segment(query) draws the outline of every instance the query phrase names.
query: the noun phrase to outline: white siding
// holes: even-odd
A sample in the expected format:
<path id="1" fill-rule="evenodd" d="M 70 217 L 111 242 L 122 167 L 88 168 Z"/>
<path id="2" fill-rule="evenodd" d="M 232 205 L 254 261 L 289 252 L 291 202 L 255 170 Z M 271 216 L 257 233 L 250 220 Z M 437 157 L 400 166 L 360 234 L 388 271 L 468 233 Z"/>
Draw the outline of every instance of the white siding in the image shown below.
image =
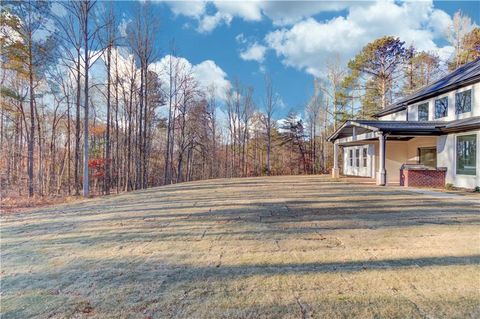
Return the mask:
<path id="1" fill-rule="evenodd" d="M 463 87 L 457 90 L 454 90 L 449 92 L 408 106 L 408 121 L 418 121 L 418 105 L 425 103 L 429 103 L 429 120 L 444 121 L 449 121 L 453 120 L 462 119 L 475 116 L 480 116 L 480 83 L 476 83 L 476 84 Z M 455 114 L 455 94 L 464 91 L 472 89 L 472 108 L 471 112 L 468 112 L 459 114 Z M 443 118 L 435 119 L 435 112 L 434 108 L 435 100 L 443 97 L 448 97 L 448 116 Z"/>
<path id="2" fill-rule="evenodd" d="M 463 87 L 457 90 L 453 90 L 447 93 L 409 105 L 407 110 L 403 110 L 398 112 L 383 116 L 378 118 L 379 120 L 392 121 L 418 121 L 418 105 L 428 103 L 429 105 L 429 121 L 448 121 L 466 118 L 476 116 L 480 116 L 480 83 L 475 83 L 475 84 Z M 472 89 L 472 111 L 460 114 L 455 114 L 455 94 L 464 91 Z M 448 116 L 440 119 L 435 119 L 434 105 L 436 99 L 447 96 L 448 98 Z"/>
<path id="3" fill-rule="evenodd" d="M 378 118 L 379 120 L 388 121 L 406 121 L 407 119 L 407 110 L 403 110 L 398 112 L 383 116 Z"/>
<path id="4" fill-rule="evenodd" d="M 469 132 L 445 135 L 438 137 L 437 144 L 437 167 L 447 167 L 446 179 L 446 183 L 450 183 L 457 187 L 474 188 L 480 185 L 480 130 L 475 130 Z M 476 175 L 464 175 L 456 174 L 456 136 L 463 135 L 470 135 L 475 133 L 477 136 L 477 143 L 476 150 L 477 148 L 476 165 Z"/>

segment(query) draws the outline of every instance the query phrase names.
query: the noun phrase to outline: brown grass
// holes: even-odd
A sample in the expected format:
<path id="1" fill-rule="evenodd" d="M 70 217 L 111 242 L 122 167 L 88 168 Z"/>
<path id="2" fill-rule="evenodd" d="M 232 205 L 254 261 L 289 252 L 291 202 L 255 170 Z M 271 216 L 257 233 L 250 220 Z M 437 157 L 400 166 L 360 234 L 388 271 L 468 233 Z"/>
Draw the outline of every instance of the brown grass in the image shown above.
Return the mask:
<path id="1" fill-rule="evenodd" d="M 30 198 L 27 196 L 11 195 L 0 197 L 0 214 L 4 215 L 14 213 L 25 211 L 32 208 L 39 208 L 56 204 L 65 203 L 71 203 L 75 201 L 81 200 L 84 198 L 72 196 L 40 196 L 36 195 Z"/>
<path id="2" fill-rule="evenodd" d="M 336 182 L 321 176 L 282 177 L 217 180 L 187 183 L 35 210 L 31 212 L 3 216 L 1 222 L 1 318 L 353 318 L 478 318 L 480 314 L 480 226 L 479 206 L 462 200 L 443 199 L 402 190 Z"/>

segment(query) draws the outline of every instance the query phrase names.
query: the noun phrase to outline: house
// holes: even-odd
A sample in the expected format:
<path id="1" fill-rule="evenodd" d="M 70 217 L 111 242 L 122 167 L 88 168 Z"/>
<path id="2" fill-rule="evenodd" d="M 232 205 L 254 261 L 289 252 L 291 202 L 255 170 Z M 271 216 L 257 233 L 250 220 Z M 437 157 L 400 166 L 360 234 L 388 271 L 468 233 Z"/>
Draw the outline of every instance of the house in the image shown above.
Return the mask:
<path id="1" fill-rule="evenodd" d="M 397 184 L 408 186 L 444 187 L 447 183 L 458 187 L 473 188 L 480 186 L 480 90 L 480 58 L 461 67 L 435 82 L 386 108 L 376 115 L 377 120 L 351 120 L 346 122 L 327 139 L 334 143 L 334 166 L 332 172 L 333 177 L 339 177 L 340 172 L 339 158 L 342 154 L 343 175 L 368 177 L 376 180 L 378 185 Z"/>

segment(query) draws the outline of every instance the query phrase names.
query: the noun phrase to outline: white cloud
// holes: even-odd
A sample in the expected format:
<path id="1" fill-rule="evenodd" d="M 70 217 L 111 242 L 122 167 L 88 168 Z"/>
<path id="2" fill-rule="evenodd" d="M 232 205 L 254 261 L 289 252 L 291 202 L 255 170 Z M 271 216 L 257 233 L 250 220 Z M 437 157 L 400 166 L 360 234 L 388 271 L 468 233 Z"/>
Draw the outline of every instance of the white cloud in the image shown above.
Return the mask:
<path id="1" fill-rule="evenodd" d="M 433 33 L 435 37 L 440 37 L 444 36 L 446 31 L 451 24 L 452 23 L 452 19 L 448 14 L 441 10 L 433 10 L 433 11 L 430 17 L 429 26 Z"/>
<path id="2" fill-rule="evenodd" d="M 199 23 L 197 30 L 198 32 L 203 33 L 208 33 L 215 29 L 218 25 L 225 23 L 225 24 L 229 25 L 232 19 L 232 16 L 228 14 L 224 14 L 220 12 L 215 13 L 217 14 L 211 15 L 205 15 L 200 18 Z"/>
<path id="3" fill-rule="evenodd" d="M 442 11 L 433 8 L 432 2 L 406 2 L 398 5 L 392 1 L 380 1 L 367 5 L 350 7 L 348 15 L 344 17 L 340 16 L 324 22 L 320 22 L 312 18 L 301 21 L 289 28 L 283 28 L 269 33 L 265 38 L 267 45 L 276 52 L 277 56 L 281 57 L 283 64 L 304 70 L 314 76 L 321 76 L 325 68 L 325 61 L 338 54 L 344 64 L 368 43 L 382 36 L 387 35 L 397 36 L 408 44 L 413 44 L 419 49 L 445 54 L 451 50 L 449 47 L 440 48 L 435 44 L 434 40 L 441 36 L 440 30 L 449 23 L 450 17 Z"/>
<path id="4" fill-rule="evenodd" d="M 127 35 L 127 30 L 128 24 L 132 22 L 132 20 L 130 19 L 126 19 L 124 16 L 118 26 L 118 30 L 120 34 L 122 37 L 126 37 Z"/>
<path id="5" fill-rule="evenodd" d="M 213 85 L 215 89 L 216 96 L 221 99 L 225 99 L 225 94 L 226 90 L 230 87 L 230 83 L 227 79 L 227 75 L 223 69 L 222 69 L 211 60 L 206 60 L 192 67 L 192 72 L 202 88 L 207 89 Z"/>
<path id="6" fill-rule="evenodd" d="M 240 57 L 244 60 L 249 61 L 255 61 L 260 63 L 264 61 L 265 55 L 267 48 L 264 46 L 256 42 L 252 44 L 248 47 L 248 48 L 240 53 Z"/>
<path id="7" fill-rule="evenodd" d="M 198 17 L 202 15 L 205 11 L 206 6 L 206 2 L 204 1 L 168 1 L 167 3 L 170 7 L 172 11 L 175 15 L 183 15 L 191 17 Z"/>
<path id="8" fill-rule="evenodd" d="M 351 1 L 297 1 L 299 2 L 291 1 L 265 1 L 262 5 L 263 13 L 272 20 L 275 25 L 290 25 L 302 20 L 322 12 L 333 11 L 337 11 L 345 9 L 355 5 L 363 5 L 368 2 L 360 1 L 355 2 Z"/>
<path id="9" fill-rule="evenodd" d="M 247 41 L 243 33 L 238 34 L 235 38 L 236 42 L 241 44 L 245 44 Z"/>
<path id="10" fill-rule="evenodd" d="M 51 5 L 51 10 L 53 14 L 59 17 L 63 17 L 64 16 L 67 14 L 67 11 L 64 6 L 57 2 L 53 2 Z"/>
<path id="11" fill-rule="evenodd" d="M 171 58 L 173 68 L 177 67 L 180 73 L 191 74 L 197 80 L 199 85 L 205 92 L 213 85 L 215 88 L 216 97 L 222 100 L 225 99 L 225 92 L 230 86 L 230 82 L 228 81 L 226 72 L 213 61 L 211 60 L 205 60 L 198 64 L 193 64 L 185 58 L 166 55 L 161 59 L 150 65 L 150 69 L 158 74 L 167 87 L 168 90 L 169 79 L 168 77 Z"/>
<path id="12" fill-rule="evenodd" d="M 289 25 L 322 12 L 343 10 L 349 7 L 363 5 L 368 2 L 362 1 L 342 1 L 338 2 L 332 1 L 278 1 L 258 0 L 232 1 L 217 0 L 213 1 L 166 1 L 175 15 L 183 15 L 197 20 L 199 25 L 197 31 L 203 33 L 210 32 L 220 25 L 225 24 L 229 25 L 232 19 L 239 18 L 248 21 L 261 21 L 264 16 L 272 20 L 275 25 Z M 208 14 L 207 9 L 208 4 L 214 7 L 216 12 Z"/>
<path id="13" fill-rule="evenodd" d="M 261 9 L 262 1 L 252 1 L 254 0 L 246 1 L 222 1 L 218 0 L 213 2 L 218 11 L 224 14 L 228 14 L 232 16 L 237 16 L 247 21 L 260 21 L 262 18 L 262 14 Z"/>

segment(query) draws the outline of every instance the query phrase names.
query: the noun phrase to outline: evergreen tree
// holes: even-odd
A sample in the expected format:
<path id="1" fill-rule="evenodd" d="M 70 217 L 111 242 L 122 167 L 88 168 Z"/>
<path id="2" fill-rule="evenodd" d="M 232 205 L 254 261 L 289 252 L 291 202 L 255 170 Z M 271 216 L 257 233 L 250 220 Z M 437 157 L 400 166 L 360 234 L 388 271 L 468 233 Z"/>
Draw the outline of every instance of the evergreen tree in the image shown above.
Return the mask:
<path id="1" fill-rule="evenodd" d="M 387 106 L 392 102 L 395 91 L 394 82 L 401 76 L 400 71 L 402 66 L 408 58 L 409 54 L 404 42 L 397 38 L 389 36 L 385 36 L 374 41 L 366 45 L 358 55 L 347 64 L 351 72 L 344 82 L 345 86 L 350 87 L 356 86 L 362 89 L 364 92 L 362 100 L 363 114 L 368 117 Z"/>

